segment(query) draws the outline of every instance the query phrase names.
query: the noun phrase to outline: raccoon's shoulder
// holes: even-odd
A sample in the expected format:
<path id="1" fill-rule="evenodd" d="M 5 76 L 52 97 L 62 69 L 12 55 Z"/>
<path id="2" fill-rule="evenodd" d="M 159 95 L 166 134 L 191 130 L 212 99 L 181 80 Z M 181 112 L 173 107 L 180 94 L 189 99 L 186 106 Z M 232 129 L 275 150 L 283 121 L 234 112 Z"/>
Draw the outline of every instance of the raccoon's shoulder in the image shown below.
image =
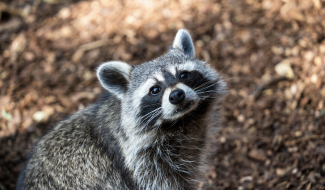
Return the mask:
<path id="1" fill-rule="evenodd" d="M 102 95 L 97 102 L 65 118 L 53 125 L 53 127 L 40 139 L 38 144 L 43 142 L 51 142 L 60 144 L 62 142 L 67 142 L 82 143 L 86 139 L 96 139 L 97 137 L 96 130 L 102 126 L 108 127 L 112 125 L 116 125 L 120 117 L 119 115 L 120 109 L 120 103 L 118 99 L 117 99 L 108 92 Z M 104 119 L 107 114 L 111 117 Z"/>

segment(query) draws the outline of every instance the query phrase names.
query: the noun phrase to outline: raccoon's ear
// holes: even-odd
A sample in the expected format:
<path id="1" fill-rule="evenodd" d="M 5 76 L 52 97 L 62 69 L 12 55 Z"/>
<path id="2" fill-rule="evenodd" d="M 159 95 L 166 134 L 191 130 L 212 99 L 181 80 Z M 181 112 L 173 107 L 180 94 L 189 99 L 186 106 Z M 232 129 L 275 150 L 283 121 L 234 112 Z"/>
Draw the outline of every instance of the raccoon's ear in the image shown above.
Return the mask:
<path id="1" fill-rule="evenodd" d="M 115 94 L 118 98 L 122 100 L 124 98 L 124 94 L 126 93 L 130 79 L 130 74 L 132 70 L 132 66 L 126 63 L 117 61 L 110 61 L 112 62 L 108 62 L 101 64 L 97 70 L 97 76 L 102 86 L 109 91 Z"/>
<path id="2" fill-rule="evenodd" d="M 190 57 L 194 58 L 195 54 L 195 49 L 190 35 L 187 30 L 183 29 L 179 29 L 177 33 L 174 40 L 173 44 L 173 48 L 176 48 L 182 50 L 185 54 L 190 56 Z"/>

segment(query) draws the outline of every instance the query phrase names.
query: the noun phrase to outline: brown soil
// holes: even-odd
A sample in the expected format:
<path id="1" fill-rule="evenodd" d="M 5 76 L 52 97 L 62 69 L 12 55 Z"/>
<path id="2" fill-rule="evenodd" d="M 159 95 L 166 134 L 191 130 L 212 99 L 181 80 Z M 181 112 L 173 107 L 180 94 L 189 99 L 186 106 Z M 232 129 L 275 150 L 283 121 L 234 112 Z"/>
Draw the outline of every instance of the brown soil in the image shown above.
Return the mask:
<path id="1" fill-rule="evenodd" d="M 137 0 L 133 1 L 107 0 L 88 1 L 70 0 L 5 0 L 0 2 L 0 150 L 0 190 L 15 189 L 15 184 L 21 167 L 32 144 L 50 128 L 53 123 L 94 102 L 103 90 L 96 79 L 95 70 L 100 63 L 110 60 L 120 60 L 133 64 L 139 64 L 163 54 L 171 44 L 177 29 L 182 28 L 188 29 L 192 35 L 196 48 L 196 55 L 199 59 L 206 60 L 222 73 L 229 86 L 229 94 L 223 104 L 224 125 L 216 137 L 218 150 L 214 160 L 214 169 L 206 175 L 211 189 L 325 189 L 325 17 L 325 1 L 321 0 L 176 0 L 149 1 Z M 275 66 L 280 63 L 281 68 L 276 73 Z M 279 75 L 281 71 L 288 75 L 284 77 Z"/>

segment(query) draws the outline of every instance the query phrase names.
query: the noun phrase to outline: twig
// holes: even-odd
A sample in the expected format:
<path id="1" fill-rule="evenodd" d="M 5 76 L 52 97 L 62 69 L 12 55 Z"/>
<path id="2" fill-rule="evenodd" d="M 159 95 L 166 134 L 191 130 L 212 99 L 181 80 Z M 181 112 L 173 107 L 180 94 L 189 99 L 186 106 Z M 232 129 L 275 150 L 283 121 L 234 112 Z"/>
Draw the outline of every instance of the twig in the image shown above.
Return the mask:
<path id="1" fill-rule="evenodd" d="M 284 76 L 280 76 L 280 77 L 275 78 L 265 83 L 258 87 L 252 95 L 254 99 L 254 100 L 258 99 L 261 95 L 263 91 L 264 90 L 268 88 L 270 86 L 278 83 L 282 81 L 288 80 L 292 80 Z"/>
<path id="2" fill-rule="evenodd" d="M 15 30 L 19 28 L 22 24 L 22 21 L 20 19 L 16 18 L 13 18 L 15 19 L 11 19 L 10 21 L 3 23 L 5 24 L 0 24 L 0 32 L 4 31 L 5 30 Z"/>
<path id="3" fill-rule="evenodd" d="M 103 39 L 101 40 L 100 40 L 88 43 L 80 46 L 80 48 L 74 53 L 72 57 L 72 61 L 75 62 L 79 61 L 82 56 L 83 56 L 85 51 L 87 51 L 98 48 L 104 46 L 108 44 L 108 40 L 107 39 Z"/>

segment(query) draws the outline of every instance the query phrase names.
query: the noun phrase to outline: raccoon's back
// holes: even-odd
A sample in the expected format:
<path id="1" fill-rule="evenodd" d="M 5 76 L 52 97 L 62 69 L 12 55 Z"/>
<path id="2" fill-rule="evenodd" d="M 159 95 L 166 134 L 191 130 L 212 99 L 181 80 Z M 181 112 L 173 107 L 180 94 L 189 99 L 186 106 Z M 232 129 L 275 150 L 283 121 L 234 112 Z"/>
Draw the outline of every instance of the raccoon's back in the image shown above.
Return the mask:
<path id="1" fill-rule="evenodd" d="M 101 134 L 98 130 L 103 130 L 109 133 L 110 129 L 108 125 L 106 129 L 98 129 L 98 110 L 103 111 L 100 105 L 106 105 L 102 103 L 85 109 L 61 121 L 46 135 L 34 146 L 22 171 L 17 185 L 17 189 L 127 189 L 127 185 L 122 178 L 120 170 L 116 165 L 111 157 L 113 149 L 104 143 Z M 117 146 L 116 141 L 112 137 L 110 146 Z M 114 107 L 106 106 L 111 112 Z M 111 125 L 115 123 L 106 123 L 106 124 Z M 117 120 L 112 117 L 111 120 Z"/>

